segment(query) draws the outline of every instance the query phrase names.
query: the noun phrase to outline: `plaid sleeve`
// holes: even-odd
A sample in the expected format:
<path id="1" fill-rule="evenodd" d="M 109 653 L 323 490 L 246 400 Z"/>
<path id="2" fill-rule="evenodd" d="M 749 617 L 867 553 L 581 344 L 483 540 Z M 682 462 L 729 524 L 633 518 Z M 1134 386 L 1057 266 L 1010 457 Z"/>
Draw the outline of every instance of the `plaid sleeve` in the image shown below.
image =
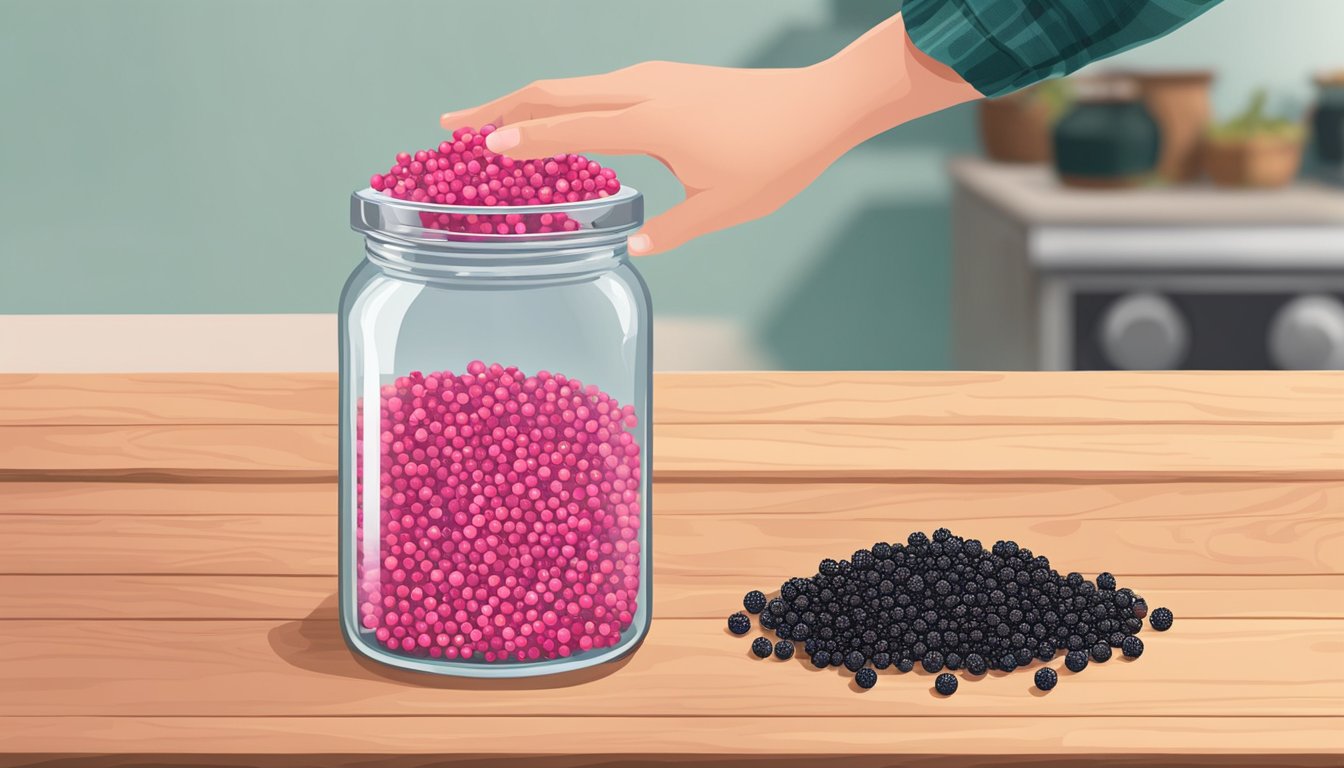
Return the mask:
<path id="1" fill-rule="evenodd" d="M 1065 75 L 1095 60 L 1122 52 L 1174 30 L 1217 4 L 1221 0 L 905 0 L 902 11 L 909 38 L 922 52 L 954 69 L 970 84 L 986 96 L 998 96 L 1054 76 Z"/>

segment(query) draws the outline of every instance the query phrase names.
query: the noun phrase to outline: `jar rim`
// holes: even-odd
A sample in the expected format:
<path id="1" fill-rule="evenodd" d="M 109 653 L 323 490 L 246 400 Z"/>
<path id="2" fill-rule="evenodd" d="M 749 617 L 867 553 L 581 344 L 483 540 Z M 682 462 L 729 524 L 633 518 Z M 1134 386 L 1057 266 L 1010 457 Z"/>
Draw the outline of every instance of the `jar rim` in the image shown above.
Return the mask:
<path id="1" fill-rule="evenodd" d="M 471 249 L 505 250 L 598 245 L 622 239 L 643 224 L 643 196 L 637 189 L 623 184 L 616 193 L 609 196 L 573 202 L 514 206 L 472 206 L 436 204 L 397 199 L 368 187 L 357 190 L 351 195 L 351 228 L 367 236 L 388 241 Z M 503 217 L 511 214 L 522 215 L 564 214 L 579 224 L 577 229 L 551 232 L 497 233 L 451 231 L 433 226 L 425 218 L 442 216 Z"/>

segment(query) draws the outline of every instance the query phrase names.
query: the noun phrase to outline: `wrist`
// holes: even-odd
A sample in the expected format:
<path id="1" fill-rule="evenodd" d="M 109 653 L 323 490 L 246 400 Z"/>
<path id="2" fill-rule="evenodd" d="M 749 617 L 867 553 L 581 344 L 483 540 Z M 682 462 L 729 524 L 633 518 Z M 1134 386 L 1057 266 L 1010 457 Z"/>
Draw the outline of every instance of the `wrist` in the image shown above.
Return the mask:
<path id="1" fill-rule="evenodd" d="M 834 118 L 836 140 L 843 152 L 875 135 L 914 119 L 962 103 L 981 98 L 981 94 L 949 67 L 920 51 L 907 35 L 900 13 L 875 27 L 842 51 L 812 67 L 824 100 L 831 102 L 830 115 Z"/>

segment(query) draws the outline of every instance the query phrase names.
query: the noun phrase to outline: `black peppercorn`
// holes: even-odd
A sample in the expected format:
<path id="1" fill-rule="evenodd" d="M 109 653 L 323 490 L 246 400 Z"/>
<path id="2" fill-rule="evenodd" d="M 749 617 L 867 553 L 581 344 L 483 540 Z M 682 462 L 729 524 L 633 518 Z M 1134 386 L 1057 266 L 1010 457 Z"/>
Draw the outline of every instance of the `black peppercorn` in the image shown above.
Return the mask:
<path id="1" fill-rule="evenodd" d="M 1135 636 L 1129 636 L 1124 639 L 1121 647 L 1124 655 L 1129 658 L 1137 658 L 1142 655 L 1144 649 L 1144 645 L 1141 639 Z"/>
<path id="2" fill-rule="evenodd" d="M 1076 673 L 1080 672 L 1088 666 L 1089 658 L 1088 653 L 1082 650 L 1073 650 L 1068 653 L 1065 658 L 1065 666 L 1071 671 Z"/>
<path id="3" fill-rule="evenodd" d="M 844 664 L 849 671 L 856 672 L 866 664 L 867 660 L 860 651 L 855 650 L 848 653 L 844 659 Z"/>
<path id="4" fill-rule="evenodd" d="M 761 658 L 765 658 L 771 655 L 773 647 L 769 639 L 765 637 L 758 637 L 753 642 L 751 648 L 753 654 Z"/>
<path id="5" fill-rule="evenodd" d="M 761 591 L 755 590 L 749 592 L 744 596 L 743 603 L 745 609 L 752 614 L 759 614 L 765 607 L 767 603 L 765 596 Z"/>
<path id="6" fill-rule="evenodd" d="M 922 657 L 921 664 L 926 672 L 933 673 L 940 671 L 944 665 L 944 657 L 939 651 L 929 651 Z"/>
<path id="7" fill-rule="evenodd" d="M 1035 674 L 1034 681 L 1036 688 L 1043 691 L 1048 691 L 1052 689 L 1056 686 L 1058 679 L 1057 673 L 1051 668 L 1046 667 L 1038 670 Z"/>
<path id="8" fill-rule="evenodd" d="M 750 619 L 743 613 L 739 612 L 733 614 L 728 618 L 727 623 L 729 629 L 733 634 L 742 635 L 750 631 L 751 627 Z"/>
<path id="9" fill-rule="evenodd" d="M 1155 630 L 1162 631 L 1166 631 L 1172 626 L 1174 619 L 1172 612 L 1163 606 L 1153 611 L 1149 620 L 1151 625 Z"/>
<path id="10" fill-rule="evenodd" d="M 949 673 L 943 673 L 938 676 L 935 681 L 935 688 L 938 693 L 944 696 L 949 696 L 956 692 L 958 685 L 957 677 Z"/>
<path id="11" fill-rule="evenodd" d="M 984 657 L 977 653 L 972 653 L 967 655 L 964 662 L 966 670 L 974 675 L 984 675 L 988 669 L 988 664 Z"/>
<path id="12" fill-rule="evenodd" d="M 1137 636 L 1146 614 L 1155 629 L 1170 627 L 1170 611 L 1157 609 L 1148 614 L 1146 602 L 1130 589 L 1118 588 L 1111 573 L 1100 573 L 1094 583 L 1075 571 L 1062 576 L 1045 557 L 1006 539 L 987 549 L 976 539 L 963 539 L 940 527 L 930 537 L 918 531 L 910 534 L 903 545 L 878 542 L 844 560 L 822 559 L 814 576 L 790 578 L 780 585 L 778 598 L 768 599 L 758 589 L 745 594 L 743 605 L 792 652 L 796 641 L 815 667 L 844 666 L 857 674 L 869 666 L 909 671 L 919 662 L 932 674 L 963 668 L 977 676 L 992 668 L 1011 672 L 1036 660 L 1049 661 L 1062 649 L 1068 651 L 1064 666 L 1075 671 L 1110 658 L 1112 647 L 1142 653 Z M 744 613 L 729 622 L 749 632 L 750 621 Z"/>

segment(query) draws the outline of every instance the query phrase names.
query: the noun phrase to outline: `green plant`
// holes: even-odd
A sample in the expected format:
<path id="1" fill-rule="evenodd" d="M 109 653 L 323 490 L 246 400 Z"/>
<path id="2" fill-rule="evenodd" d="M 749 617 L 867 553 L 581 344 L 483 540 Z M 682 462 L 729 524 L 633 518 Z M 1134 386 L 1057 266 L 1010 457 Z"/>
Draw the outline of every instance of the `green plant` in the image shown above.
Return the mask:
<path id="1" fill-rule="evenodd" d="M 1057 119 L 1063 115 L 1072 104 L 1074 97 L 1072 85 L 1067 79 L 1060 78 L 1042 82 L 1035 90 L 1035 96 L 1047 105 L 1052 120 Z"/>
<path id="2" fill-rule="evenodd" d="M 1267 114 L 1266 105 L 1268 99 L 1267 92 L 1263 89 L 1259 89 L 1253 93 L 1245 110 L 1233 118 L 1214 127 L 1210 133 L 1211 138 L 1217 141 L 1226 142 L 1246 141 L 1254 138 L 1274 138 L 1288 140 L 1300 140 L 1304 134 L 1303 126 L 1296 121 L 1283 117 L 1271 116 Z"/>
<path id="3" fill-rule="evenodd" d="M 1065 113 L 1073 101 L 1073 90 L 1071 84 L 1065 78 L 1057 78 L 1042 82 L 1017 92 L 1008 98 L 1016 98 L 1026 103 L 1039 103 L 1045 106 L 1049 120 L 1053 122 Z"/>

